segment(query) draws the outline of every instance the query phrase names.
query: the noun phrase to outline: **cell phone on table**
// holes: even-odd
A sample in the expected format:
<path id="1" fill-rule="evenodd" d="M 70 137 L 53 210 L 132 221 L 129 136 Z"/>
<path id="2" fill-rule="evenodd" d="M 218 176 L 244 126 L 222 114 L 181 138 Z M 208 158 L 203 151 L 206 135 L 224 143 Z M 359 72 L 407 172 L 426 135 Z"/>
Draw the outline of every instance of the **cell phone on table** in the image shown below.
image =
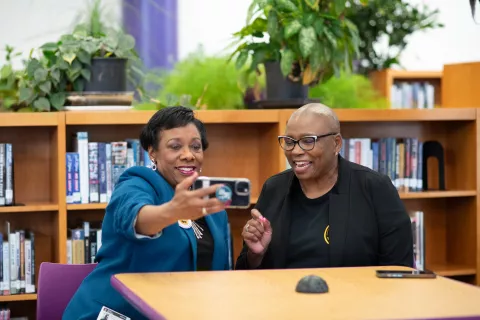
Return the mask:
<path id="1" fill-rule="evenodd" d="M 220 184 L 224 186 L 217 189 L 216 193 L 206 196 L 212 198 L 217 198 L 226 204 L 226 208 L 239 208 L 244 209 L 250 206 L 251 183 L 249 179 L 245 178 L 208 177 L 201 176 L 197 178 L 192 187 L 193 190 L 204 188 L 214 185 Z"/>
<path id="2" fill-rule="evenodd" d="M 376 270 L 376 274 L 378 278 L 420 278 L 431 279 L 436 278 L 436 274 L 433 272 L 429 270 Z"/>

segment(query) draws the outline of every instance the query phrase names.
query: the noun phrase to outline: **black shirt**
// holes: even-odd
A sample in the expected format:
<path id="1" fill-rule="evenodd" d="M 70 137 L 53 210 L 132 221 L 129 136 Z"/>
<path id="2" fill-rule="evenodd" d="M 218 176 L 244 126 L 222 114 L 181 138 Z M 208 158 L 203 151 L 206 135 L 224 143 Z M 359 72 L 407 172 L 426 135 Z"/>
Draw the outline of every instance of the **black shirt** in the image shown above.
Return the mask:
<path id="1" fill-rule="evenodd" d="M 297 180 L 293 187 L 293 192 L 292 207 L 290 208 L 291 220 L 289 241 L 287 251 L 287 268 L 321 268 L 330 266 L 329 255 L 329 194 L 330 192 L 318 198 L 312 199 L 307 198 L 303 192 Z"/>
<path id="2" fill-rule="evenodd" d="M 197 271 L 208 271 L 212 269 L 212 264 L 214 245 L 213 238 L 211 234 L 210 230 L 204 218 L 203 217 L 192 222 L 195 224 L 196 223 L 201 235 L 199 239 L 197 235 Z"/>

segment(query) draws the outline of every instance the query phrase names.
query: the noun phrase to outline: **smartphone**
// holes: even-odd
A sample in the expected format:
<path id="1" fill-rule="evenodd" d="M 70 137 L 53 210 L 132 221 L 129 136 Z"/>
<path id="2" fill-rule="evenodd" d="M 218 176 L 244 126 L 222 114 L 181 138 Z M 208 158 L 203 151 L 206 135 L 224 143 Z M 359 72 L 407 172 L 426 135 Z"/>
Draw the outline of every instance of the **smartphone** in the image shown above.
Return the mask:
<path id="1" fill-rule="evenodd" d="M 239 208 L 244 209 L 250 207 L 250 202 L 251 184 L 249 179 L 245 178 L 235 178 L 213 177 L 199 176 L 193 184 L 192 189 L 199 189 L 208 187 L 212 185 L 220 184 L 224 185 L 218 189 L 216 193 L 209 196 L 211 198 L 216 197 L 225 203 L 227 208 Z"/>
<path id="2" fill-rule="evenodd" d="M 427 270 L 378 270 L 377 269 L 376 274 L 378 278 L 427 278 L 429 279 L 436 278 L 436 274 L 434 272 Z"/>

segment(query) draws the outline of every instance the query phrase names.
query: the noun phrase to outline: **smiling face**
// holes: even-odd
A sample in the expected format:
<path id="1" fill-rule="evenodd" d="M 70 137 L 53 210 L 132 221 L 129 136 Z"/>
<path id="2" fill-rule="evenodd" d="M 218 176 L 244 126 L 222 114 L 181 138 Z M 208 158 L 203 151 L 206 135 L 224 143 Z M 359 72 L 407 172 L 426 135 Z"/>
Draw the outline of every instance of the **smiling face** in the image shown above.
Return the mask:
<path id="1" fill-rule="evenodd" d="M 150 149 L 149 152 L 151 159 L 154 159 L 159 171 L 166 180 L 174 187 L 188 176 L 192 175 L 195 171 L 199 172 L 203 162 L 203 151 L 200 132 L 194 124 L 191 123 L 185 126 L 162 131 L 158 133 L 159 137 L 159 142 L 156 150 Z"/>
<path id="2" fill-rule="evenodd" d="M 342 141 L 340 134 L 323 137 L 317 139 L 313 148 L 308 151 L 301 149 L 297 142 L 293 150 L 289 151 L 285 151 L 285 155 L 289 163 L 299 180 L 308 180 L 321 178 L 323 176 L 334 167 L 337 155 L 340 151 Z M 336 131 L 329 118 L 325 116 L 312 113 L 304 113 L 291 118 L 288 122 L 286 128 L 285 135 L 297 140 L 307 136 L 319 136 Z"/>

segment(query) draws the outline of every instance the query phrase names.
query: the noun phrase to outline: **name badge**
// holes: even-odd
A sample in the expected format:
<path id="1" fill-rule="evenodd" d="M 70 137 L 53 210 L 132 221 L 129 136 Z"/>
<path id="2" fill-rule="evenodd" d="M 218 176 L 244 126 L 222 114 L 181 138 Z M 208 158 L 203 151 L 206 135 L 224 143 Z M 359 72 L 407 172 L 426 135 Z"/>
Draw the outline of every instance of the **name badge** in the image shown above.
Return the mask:
<path id="1" fill-rule="evenodd" d="M 97 320 L 131 320 L 130 318 L 115 311 L 104 306 L 103 306 L 97 318 Z"/>

